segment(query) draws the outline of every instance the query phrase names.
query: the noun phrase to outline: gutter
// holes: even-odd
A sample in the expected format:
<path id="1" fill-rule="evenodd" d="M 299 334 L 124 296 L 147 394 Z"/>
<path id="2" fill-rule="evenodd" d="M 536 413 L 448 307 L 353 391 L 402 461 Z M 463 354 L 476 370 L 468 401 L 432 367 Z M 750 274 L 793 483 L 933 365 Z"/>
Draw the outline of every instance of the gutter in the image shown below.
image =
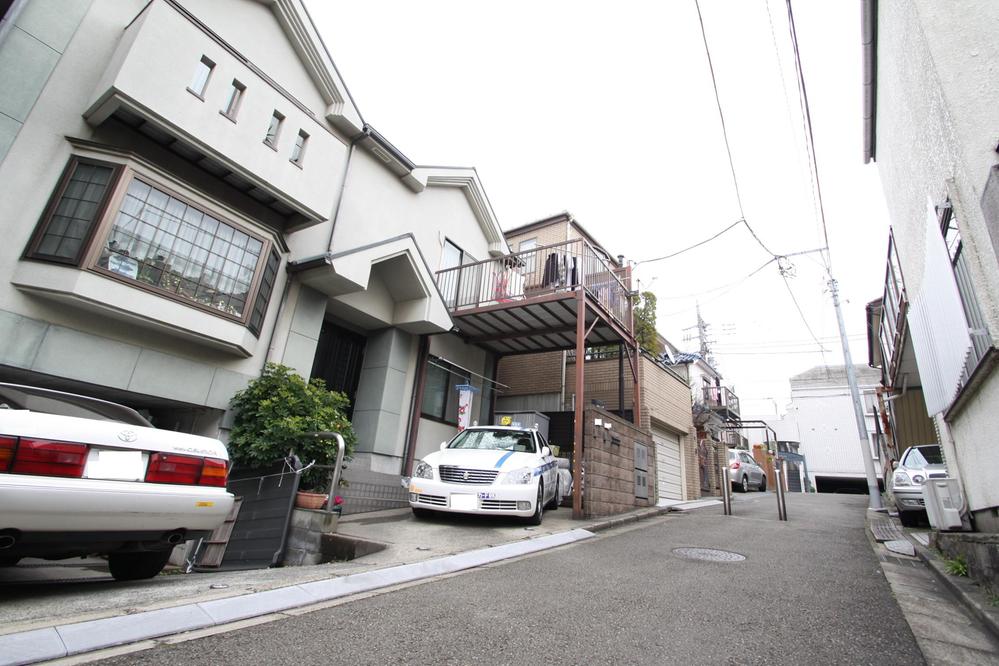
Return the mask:
<path id="1" fill-rule="evenodd" d="M 877 38 L 878 0 L 861 0 L 862 67 L 863 87 L 863 155 L 865 164 L 875 161 L 876 145 L 877 76 Z"/>

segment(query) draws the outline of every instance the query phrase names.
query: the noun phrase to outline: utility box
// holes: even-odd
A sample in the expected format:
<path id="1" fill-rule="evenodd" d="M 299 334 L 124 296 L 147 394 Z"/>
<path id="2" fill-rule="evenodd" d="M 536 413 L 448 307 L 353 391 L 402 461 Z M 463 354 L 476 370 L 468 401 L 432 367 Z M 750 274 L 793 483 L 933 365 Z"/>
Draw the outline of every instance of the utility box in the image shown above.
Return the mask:
<path id="1" fill-rule="evenodd" d="M 927 517 L 932 527 L 939 530 L 962 530 L 961 509 L 963 502 L 958 481 L 952 478 L 929 478 L 924 484 L 922 490 Z"/>
<path id="2" fill-rule="evenodd" d="M 547 442 L 549 439 L 549 417 L 539 412 L 532 411 L 528 412 L 495 412 L 495 425 L 519 427 L 537 429 Z"/>

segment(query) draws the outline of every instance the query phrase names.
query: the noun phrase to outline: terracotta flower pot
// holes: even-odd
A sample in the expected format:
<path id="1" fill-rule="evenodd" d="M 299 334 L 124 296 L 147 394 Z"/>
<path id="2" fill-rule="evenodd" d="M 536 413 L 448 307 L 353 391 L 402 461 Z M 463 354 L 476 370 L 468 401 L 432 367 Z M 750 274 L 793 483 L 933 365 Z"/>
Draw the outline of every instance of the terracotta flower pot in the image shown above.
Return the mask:
<path id="1" fill-rule="evenodd" d="M 327 499 L 326 493 L 318 493 L 303 491 L 298 491 L 296 495 L 295 506 L 299 508 L 308 509 L 319 509 L 323 506 Z"/>

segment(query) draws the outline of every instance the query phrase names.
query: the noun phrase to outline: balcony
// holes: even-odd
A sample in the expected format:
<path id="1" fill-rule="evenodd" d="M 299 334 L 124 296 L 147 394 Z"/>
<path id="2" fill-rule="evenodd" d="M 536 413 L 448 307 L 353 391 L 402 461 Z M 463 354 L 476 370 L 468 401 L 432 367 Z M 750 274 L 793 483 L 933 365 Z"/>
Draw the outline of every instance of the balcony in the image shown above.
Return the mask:
<path id="1" fill-rule="evenodd" d="M 455 324 L 466 339 L 499 355 L 533 353 L 576 348 L 581 329 L 587 347 L 614 344 L 623 341 L 634 347 L 628 270 L 614 267 L 583 238 L 443 270 L 437 273 L 437 284 Z"/>
<path id="2" fill-rule="evenodd" d="M 91 126 L 99 127 L 111 119 L 128 126 L 278 213 L 285 221 L 285 232 L 325 221 L 334 206 L 337 188 L 329 186 L 341 178 L 346 147 L 331 133 L 315 112 L 273 81 L 253 63 L 174 4 L 161 0 L 152 0 L 124 31 L 82 114 Z M 202 96 L 188 89 L 196 68 L 206 58 L 213 64 Z M 308 134 L 308 147 L 301 164 L 289 160 L 299 130 Z M 223 112 L 233 85 L 237 80 L 246 90 L 232 116 Z M 275 110 L 284 117 L 277 139 L 270 146 L 263 141 Z"/>
<path id="3" fill-rule="evenodd" d="M 735 393 L 726 387 L 709 386 L 702 388 L 701 403 L 705 408 L 718 415 L 725 420 L 734 419 L 740 419 L 740 415 L 739 400 Z"/>

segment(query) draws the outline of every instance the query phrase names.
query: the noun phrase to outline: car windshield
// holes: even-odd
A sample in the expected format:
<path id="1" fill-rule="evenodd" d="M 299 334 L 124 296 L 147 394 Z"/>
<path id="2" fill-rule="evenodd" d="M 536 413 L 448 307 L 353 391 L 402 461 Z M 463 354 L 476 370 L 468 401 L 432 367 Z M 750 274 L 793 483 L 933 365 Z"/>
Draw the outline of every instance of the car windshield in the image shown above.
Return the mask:
<path id="1" fill-rule="evenodd" d="M 64 392 L 12 384 L 0 384 L 0 409 L 18 409 L 47 414 L 118 422 L 141 427 L 152 427 L 149 422 L 132 409 L 115 403 Z"/>
<path id="2" fill-rule="evenodd" d="M 914 447 L 910 450 L 905 463 L 907 467 L 919 468 L 931 465 L 940 465 L 944 464 L 941 450 L 939 446 L 934 445 L 932 446 L 926 446 Z"/>
<path id="3" fill-rule="evenodd" d="M 447 448 L 458 449 L 498 450 L 532 453 L 537 452 L 531 433 L 522 431 L 500 430 L 466 430 L 461 433 L 449 444 Z"/>

